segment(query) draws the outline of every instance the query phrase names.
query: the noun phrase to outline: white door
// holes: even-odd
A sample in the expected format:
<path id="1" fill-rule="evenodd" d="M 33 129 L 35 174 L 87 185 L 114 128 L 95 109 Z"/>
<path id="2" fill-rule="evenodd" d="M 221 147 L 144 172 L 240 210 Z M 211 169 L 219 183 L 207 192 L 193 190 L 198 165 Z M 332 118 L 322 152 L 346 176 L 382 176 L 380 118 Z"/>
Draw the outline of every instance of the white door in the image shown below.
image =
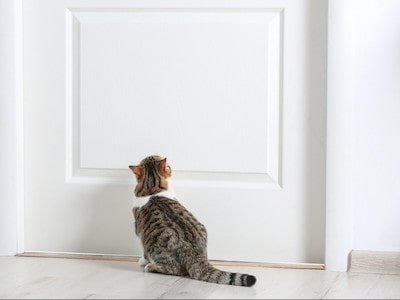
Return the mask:
<path id="1" fill-rule="evenodd" d="M 141 248 L 134 234 L 131 208 L 134 180 L 128 166 L 151 154 L 166 156 L 173 170 L 172 183 L 180 201 L 206 225 L 209 235 L 209 258 L 224 260 L 266 262 L 300 262 L 323 263 L 325 209 L 325 139 L 326 39 L 327 1 L 221 1 L 174 1 L 107 0 L 95 1 L 71 0 L 23 0 L 25 157 L 25 251 L 40 251 L 140 255 Z"/>

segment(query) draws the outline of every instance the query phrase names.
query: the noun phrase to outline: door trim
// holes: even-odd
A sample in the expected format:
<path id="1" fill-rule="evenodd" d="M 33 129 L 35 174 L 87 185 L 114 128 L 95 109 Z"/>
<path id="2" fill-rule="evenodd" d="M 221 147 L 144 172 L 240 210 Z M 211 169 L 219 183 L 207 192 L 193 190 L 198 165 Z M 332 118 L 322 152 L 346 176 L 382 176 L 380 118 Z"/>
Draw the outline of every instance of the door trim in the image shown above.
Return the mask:
<path id="1" fill-rule="evenodd" d="M 0 132 L 0 141 L 3 146 L 0 150 L 0 154 L 7 163 L 0 168 L 0 177 L 2 181 L 0 188 L 0 192 L 3 209 L 0 210 L 0 217 L 4 222 L 2 225 L 2 241 L 0 247 L 0 255 L 11 255 L 23 251 L 24 245 L 24 195 L 23 132 L 23 101 L 22 66 L 23 62 L 22 43 L 22 0 L 8 0 L 2 2 L 2 8 L 0 11 L 0 20 L 2 20 L 0 26 L 4 26 L 5 32 L 0 36 L 1 54 L 5 54 L 0 57 L 1 65 L 5 66 L 0 78 L 2 87 L 0 106 L 0 110 L 5 114 L 7 123 L 5 129 Z"/>
<path id="2" fill-rule="evenodd" d="M 326 269 L 330 271 L 348 271 L 348 256 L 354 245 L 353 230 L 353 222 L 355 215 L 353 208 L 354 158 L 354 145 L 355 137 L 354 132 L 355 124 L 353 110 L 354 97 L 353 92 L 355 84 L 354 74 L 355 46 L 356 37 L 354 31 L 354 25 L 357 14 L 354 1 L 341 0 L 329 1 L 328 12 L 328 37 L 327 98 L 327 134 L 326 191 L 326 210 L 325 259 Z"/>

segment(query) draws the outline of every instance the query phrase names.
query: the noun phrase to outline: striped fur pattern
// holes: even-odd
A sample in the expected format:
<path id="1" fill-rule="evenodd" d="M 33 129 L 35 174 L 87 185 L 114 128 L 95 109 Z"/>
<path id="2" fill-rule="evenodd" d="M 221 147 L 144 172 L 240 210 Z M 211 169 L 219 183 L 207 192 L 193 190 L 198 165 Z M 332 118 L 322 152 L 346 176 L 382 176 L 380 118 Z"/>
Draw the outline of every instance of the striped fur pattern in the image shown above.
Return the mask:
<path id="1" fill-rule="evenodd" d="M 252 275 L 228 272 L 217 269 L 208 262 L 207 255 L 207 234 L 205 226 L 198 221 L 192 214 L 173 197 L 166 193 L 168 189 L 168 179 L 171 175 L 171 170 L 165 158 L 156 155 L 145 158 L 138 166 L 129 166 L 135 175 L 137 182 L 135 189 L 135 196 L 139 198 L 148 197 L 148 201 L 142 201 L 140 206 L 133 206 L 136 233 L 142 242 L 144 256 L 139 262 L 147 272 L 153 272 L 188 277 L 194 279 L 213 283 L 243 286 L 253 286 L 257 279 Z"/>

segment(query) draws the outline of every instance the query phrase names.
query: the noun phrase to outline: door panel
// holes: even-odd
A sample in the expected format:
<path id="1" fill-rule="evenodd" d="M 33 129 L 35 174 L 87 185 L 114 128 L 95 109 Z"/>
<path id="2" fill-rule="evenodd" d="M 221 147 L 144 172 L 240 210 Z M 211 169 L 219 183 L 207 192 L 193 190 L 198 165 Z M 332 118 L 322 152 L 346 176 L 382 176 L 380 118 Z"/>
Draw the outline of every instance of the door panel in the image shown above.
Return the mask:
<path id="1" fill-rule="evenodd" d="M 140 255 L 141 247 L 134 233 L 131 209 L 134 180 L 128 166 L 151 154 L 166 156 L 173 170 L 172 184 L 180 201 L 207 226 L 209 234 L 209 258 L 214 259 L 269 262 L 323 262 L 324 244 L 325 143 L 326 5 L 325 1 L 212 1 L 165 1 L 161 2 L 135 1 L 41 1 L 23 1 L 24 17 L 25 182 L 25 250 Z"/>

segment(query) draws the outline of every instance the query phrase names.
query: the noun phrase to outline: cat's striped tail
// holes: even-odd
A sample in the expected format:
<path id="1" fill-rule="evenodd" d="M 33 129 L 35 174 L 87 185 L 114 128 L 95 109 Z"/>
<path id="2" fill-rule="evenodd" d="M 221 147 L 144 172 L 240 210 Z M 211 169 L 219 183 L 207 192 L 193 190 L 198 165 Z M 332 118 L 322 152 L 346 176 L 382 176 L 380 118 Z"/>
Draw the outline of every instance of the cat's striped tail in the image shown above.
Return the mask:
<path id="1" fill-rule="evenodd" d="M 190 278 L 194 279 L 213 283 L 222 284 L 241 286 L 252 287 L 256 282 L 256 277 L 248 274 L 234 273 L 220 270 L 211 265 L 208 261 L 205 260 L 191 264 L 187 268 L 188 273 Z"/>

